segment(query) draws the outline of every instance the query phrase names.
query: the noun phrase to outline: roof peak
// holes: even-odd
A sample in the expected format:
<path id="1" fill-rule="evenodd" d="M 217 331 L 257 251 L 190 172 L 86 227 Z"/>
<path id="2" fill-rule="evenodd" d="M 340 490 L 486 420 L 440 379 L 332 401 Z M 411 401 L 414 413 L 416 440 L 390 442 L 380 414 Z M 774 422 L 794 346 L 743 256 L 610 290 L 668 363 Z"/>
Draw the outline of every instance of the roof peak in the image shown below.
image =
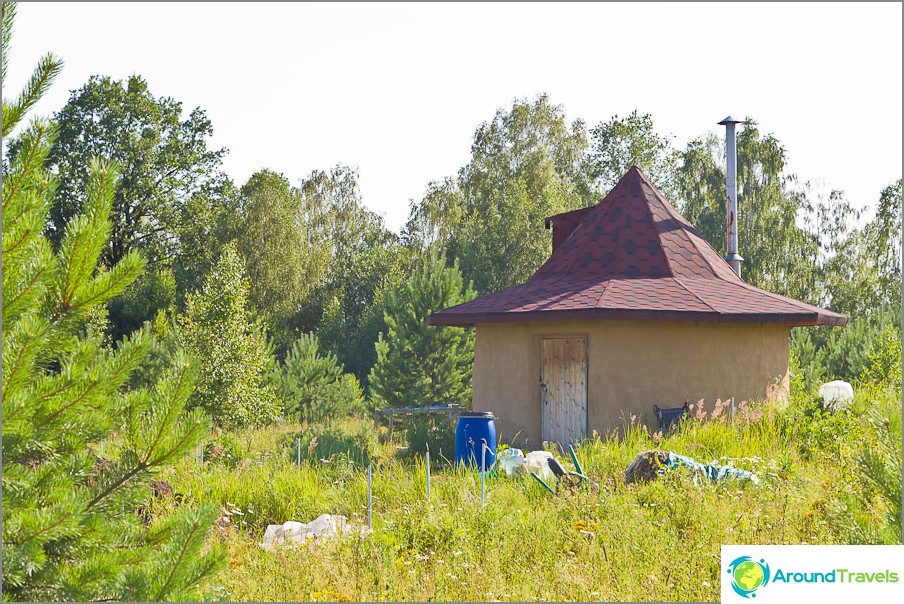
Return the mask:
<path id="1" fill-rule="evenodd" d="M 566 240 L 559 245 L 547 261 L 533 276 L 532 280 L 567 276 L 587 279 L 686 278 L 720 279 L 741 282 L 721 257 L 665 198 L 638 166 L 633 165 L 599 204 L 588 209 Z"/>

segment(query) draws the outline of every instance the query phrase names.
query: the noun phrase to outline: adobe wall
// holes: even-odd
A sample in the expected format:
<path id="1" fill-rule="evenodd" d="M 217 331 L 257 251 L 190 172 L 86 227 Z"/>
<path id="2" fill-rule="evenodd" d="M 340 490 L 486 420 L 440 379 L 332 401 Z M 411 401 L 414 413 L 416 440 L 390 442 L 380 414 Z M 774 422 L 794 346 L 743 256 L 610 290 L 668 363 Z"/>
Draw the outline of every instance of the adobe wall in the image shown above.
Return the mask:
<path id="1" fill-rule="evenodd" d="M 726 324 L 599 320 L 595 321 L 548 321 L 478 325 L 476 330 L 473 404 L 474 410 L 495 412 L 499 442 L 511 442 L 518 432 L 518 440 L 529 439 L 532 446 L 540 446 L 540 342 L 542 337 L 579 336 L 588 338 L 588 437 L 595 430 L 602 434 L 622 426 L 622 418 L 633 414 L 655 428 L 652 406 L 670 407 L 705 399 L 705 408 L 712 409 L 716 399 L 763 400 L 779 385 L 785 398 L 788 390 L 789 326 L 773 324 Z"/>

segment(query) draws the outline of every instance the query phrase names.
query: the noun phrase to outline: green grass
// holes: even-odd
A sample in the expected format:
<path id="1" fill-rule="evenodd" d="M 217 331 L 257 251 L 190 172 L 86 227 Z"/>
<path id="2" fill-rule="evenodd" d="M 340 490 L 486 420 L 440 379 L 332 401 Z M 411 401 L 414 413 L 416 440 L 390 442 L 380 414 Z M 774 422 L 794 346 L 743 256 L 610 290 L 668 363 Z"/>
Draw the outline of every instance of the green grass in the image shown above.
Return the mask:
<path id="1" fill-rule="evenodd" d="M 213 435 L 205 450 L 221 449 L 201 466 L 191 457 L 162 476 L 190 501 L 214 501 L 224 509 L 221 527 L 210 536 L 225 546 L 230 564 L 219 578 L 222 597 L 233 600 L 460 600 L 627 600 L 716 601 L 719 597 L 720 544 L 819 544 L 877 542 L 900 542 L 900 488 L 890 493 L 871 474 L 896 471 L 869 466 L 884 463 L 863 457 L 883 439 L 896 445 L 900 479 L 900 410 L 897 396 L 860 388 L 852 410 L 835 416 L 819 412 L 811 401 L 797 400 L 786 409 L 767 411 L 755 422 L 739 418 L 734 427 L 708 417 L 686 422 L 676 433 L 662 437 L 629 423 L 620 434 L 586 440 L 577 450 L 585 472 L 603 487 L 597 495 L 587 490 L 550 495 L 530 479 L 491 478 L 486 485 L 486 507 L 480 508 L 480 476 L 440 460 L 432 465 L 431 499 L 426 501 L 423 457 L 399 449 L 399 444 L 382 442 L 368 420 L 343 420 L 328 427 L 287 425 L 231 435 Z M 667 449 L 705 462 L 714 460 L 757 472 L 762 483 L 694 484 L 692 476 L 678 471 L 647 485 L 625 485 L 619 477 L 635 454 L 650 448 Z M 344 514 L 357 524 L 366 524 L 366 461 L 373 463 L 373 534 L 269 552 L 257 546 L 266 524 L 310 520 L 323 513 Z M 302 442 L 302 466 L 296 467 L 298 437 Z"/>

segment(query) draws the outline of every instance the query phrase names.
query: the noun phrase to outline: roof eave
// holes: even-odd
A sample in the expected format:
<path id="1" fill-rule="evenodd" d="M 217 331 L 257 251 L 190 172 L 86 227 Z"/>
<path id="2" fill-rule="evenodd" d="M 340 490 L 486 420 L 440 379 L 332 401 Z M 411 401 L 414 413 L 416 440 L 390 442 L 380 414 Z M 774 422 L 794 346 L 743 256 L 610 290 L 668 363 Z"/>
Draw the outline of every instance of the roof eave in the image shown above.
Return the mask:
<path id="1" fill-rule="evenodd" d="M 848 320 L 846 316 L 830 313 L 807 312 L 795 313 L 726 313 L 691 311 L 624 309 L 584 309 L 580 310 L 485 312 L 452 313 L 440 312 L 429 315 L 427 319 L 428 325 L 458 326 L 464 327 L 490 323 L 506 323 L 538 321 L 587 320 L 599 319 L 622 320 L 645 320 L 714 323 L 776 323 L 791 326 L 845 326 Z"/>

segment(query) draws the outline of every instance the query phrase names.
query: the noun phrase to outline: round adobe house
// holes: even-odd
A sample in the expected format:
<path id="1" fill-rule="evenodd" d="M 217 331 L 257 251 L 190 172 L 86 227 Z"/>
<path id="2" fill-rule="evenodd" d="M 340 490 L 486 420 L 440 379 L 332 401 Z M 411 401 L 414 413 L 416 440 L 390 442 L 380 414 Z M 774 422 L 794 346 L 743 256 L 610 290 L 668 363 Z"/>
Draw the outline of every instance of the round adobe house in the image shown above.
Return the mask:
<path id="1" fill-rule="evenodd" d="M 711 410 L 717 399 L 747 401 L 788 397 L 788 336 L 792 326 L 847 324 L 846 316 L 753 287 L 738 277 L 729 265 L 671 205 L 637 167 L 632 167 L 600 204 L 547 218 L 553 229 L 553 252 L 540 269 L 524 284 L 431 314 L 427 320 L 430 325 L 476 326 L 473 390 L 473 410 L 494 412 L 501 441 L 514 439 L 538 446 L 542 440 L 564 444 L 584 438 L 594 431 L 604 434 L 623 425 L 633 415 L 655 427 L 653 407 L 669 408 L 703 399 Z"/>

